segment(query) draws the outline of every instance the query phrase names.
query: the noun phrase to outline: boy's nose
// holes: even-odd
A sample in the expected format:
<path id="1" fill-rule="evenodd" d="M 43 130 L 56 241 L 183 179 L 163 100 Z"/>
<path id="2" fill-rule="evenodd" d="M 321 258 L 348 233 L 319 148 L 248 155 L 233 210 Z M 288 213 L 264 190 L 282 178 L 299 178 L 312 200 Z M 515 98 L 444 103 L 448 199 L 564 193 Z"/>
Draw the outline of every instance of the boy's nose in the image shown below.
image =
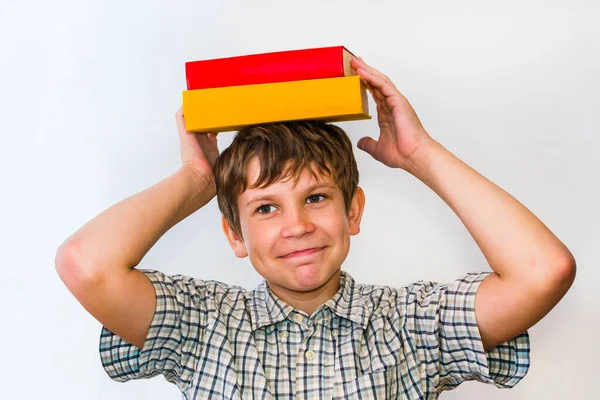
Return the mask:
<path id="1" fill-rule="evenodd" d="M 282 230 L 282 236 L 286 237 L 293 236 L 301 236 L 307 233 L 311 232 L 315 230 L 315 226 L 307 212 L 303 210 L 295 210 L 287 213 Z"/>

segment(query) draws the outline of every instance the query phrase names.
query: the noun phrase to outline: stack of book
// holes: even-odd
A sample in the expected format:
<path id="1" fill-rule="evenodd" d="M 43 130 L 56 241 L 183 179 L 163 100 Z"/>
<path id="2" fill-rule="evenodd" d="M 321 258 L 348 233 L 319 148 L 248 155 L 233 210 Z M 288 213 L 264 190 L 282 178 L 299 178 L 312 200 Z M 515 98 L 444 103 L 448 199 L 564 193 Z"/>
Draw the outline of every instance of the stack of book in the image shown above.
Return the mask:
<path id="1" fill-rule="evenodd" d="M 206 60 L 190 61 L 185 64 L 187 88 L 183 93 L 183 108 L 187 130 L 195 132 L 220 132 L 238 130 L 245 126 L 262 123 L 315 119 L 330 122 L 370 119 L 366 84 L 350 66 L 350 60 L 355 56 L 343 46 L 285 51 Z"/>

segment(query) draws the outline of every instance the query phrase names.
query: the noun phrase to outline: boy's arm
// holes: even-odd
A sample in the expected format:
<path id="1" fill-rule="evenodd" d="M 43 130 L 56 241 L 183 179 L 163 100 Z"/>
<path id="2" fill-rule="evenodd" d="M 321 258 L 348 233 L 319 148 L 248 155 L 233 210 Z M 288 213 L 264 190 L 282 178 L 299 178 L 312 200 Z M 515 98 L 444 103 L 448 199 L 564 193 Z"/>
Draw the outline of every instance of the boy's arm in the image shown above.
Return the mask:
<path id="1" fill-rule="evenodd" d="M 149 279 L 141 272 L 134 268 L 160 237 L 176 224 L 193 213 L 209 201 L 214 190 L 210 181 L 200 182 L 196 181 L 193 173 L 182 167 L 179 171 L 151 187 L 112 206 L 84 225 L 62 244 L 56 254 L 56 269 L 61 279 L 86 310 L 111 331 L 141 349 L 155 310 L 155 291 Z"/>
<path id="2" fill-rule="evenodd" d="M 494 272 L 481 283 L 475 297 L 475 312 L 484 347 L 488 350 L 511 339 L 535 324 L 553 308 L 569 289 L 575 277 L 575 260 L 567 248 L 539 219 L 517 200 L 456 157 L 435 140 L 414 154 L 410 172 L 422 181 L 441 197 L 458 216 L 474 239 Z"/>
<path id="3" fill-rule="evenodd" d="M 180 109 L 177 115 L 183 165 L 177 172 L 149 188 L 117 203 L 101 213 L 70 236 L 57 250 L 55 263 L 58 274 L 68 288 L 89 313 L 112 332 L 141 349 L 144 343 L 155 309 L 155 290 L 146 275 L 135 268 L 154 244 L 171 228 L 209 202 L 215 196 L 214 176 L 211 168 L 218 153 L 215 138 L 204 136 L 198 138 L 183 129 L 183 115 Z"/>
<path id="4" fill-rule="evenodd" d="M 401 168 L 411 173 L 435 191 L 455 212 L 479 246 L 494 272 L 482 282 L 476 294 L 475 305 L 476 316 L 485 349 L 490 349 L 513 338 L 531 327 L 552 309 L 564 295 L 574 280 L 576 267 L 573 255 L 557 237 L 533 214 L 512 196 L 491 182 L 460 160 L 428 135 L 408 101 L 399 92 L 387 76 L 369 66 L 361 59 L 353 59 L 352 64 L 360 76 L 369 83 L 369 89 L 377 104 L 378 120 L 381 131 L 378 140 L 366 137 L 359 140 L 358 147 L 386 165 L 395 168 Z"/>

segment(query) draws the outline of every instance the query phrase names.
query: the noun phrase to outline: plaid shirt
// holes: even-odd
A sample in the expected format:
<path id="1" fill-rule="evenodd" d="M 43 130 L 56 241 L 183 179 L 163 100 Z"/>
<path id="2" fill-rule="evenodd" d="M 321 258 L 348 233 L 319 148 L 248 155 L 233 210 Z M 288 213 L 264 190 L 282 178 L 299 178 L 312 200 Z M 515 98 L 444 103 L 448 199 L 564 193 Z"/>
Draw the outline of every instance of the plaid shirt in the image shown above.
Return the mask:
<path id="1" fill-rule="evenodd" d="M 264 281 L 253 291 L 215 281 L 200 280 L 180 275 L 168 276 L 158 271 L 142 270 L 152 282 L 157 294 L 156 310 L 143 349 L 138 349 L 103 327 L 100 339 L 100 355 L 104 369 L 111 378 L 120 382 L 162 375 L 181 390 L 184 399 L 437 399 L 441 391 L 455 388 L 464 381 L 473 380 L 511 388 L 527 373 L 529 366 L 529 337 L 527 331 L 488 352 L 484 350 L 475 317 L 474 306 L 476 289 L 488 273 L 470 273 L 447 285 L 421 281 L 402 288 L 357 284 L 347 272 L 341 271 L 340 289 L 334 296 L 315 310 L 311 316 L 287 304 L 275 296 Z"/>

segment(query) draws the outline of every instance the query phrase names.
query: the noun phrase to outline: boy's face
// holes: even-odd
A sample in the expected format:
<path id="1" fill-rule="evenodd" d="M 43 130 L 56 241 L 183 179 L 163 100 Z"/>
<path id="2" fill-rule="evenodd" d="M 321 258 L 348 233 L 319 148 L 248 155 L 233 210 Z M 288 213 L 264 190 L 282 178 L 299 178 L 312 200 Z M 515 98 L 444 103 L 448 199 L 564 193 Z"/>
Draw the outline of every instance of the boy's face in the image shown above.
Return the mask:
<path id="1" fill-rule="evenodd" d="M 293 297 L 315 291 L 321 293 L 326 283 L 332 293 L 326 295 L 330 297 L 339 289 L 339 274 L 340 268 L 349 251 L 350 235 L 358 234 L 364 203 L 364 194 L 359 187 L 355 193 L 349 213 L 346 214 L 343 196 L 341 191 L 329 176 L 320 175 L 316 181 L 308 171 L 303 171 L 295 188 L 293 178 L 276 182 L 265 188 L 248 189 L 238 197 L 238 206 L 243 240 L 230 229 L 224 219 L 223 228 L 237 257 L 249 256 L 252 264 L 259 274 L 264 277 L 273 291 L 284 300 L 287 294 Z M 249 181 L 254 183 L 260 174 L 260 166 L 255 158 L 249 165 L 248 175 Z"/>

